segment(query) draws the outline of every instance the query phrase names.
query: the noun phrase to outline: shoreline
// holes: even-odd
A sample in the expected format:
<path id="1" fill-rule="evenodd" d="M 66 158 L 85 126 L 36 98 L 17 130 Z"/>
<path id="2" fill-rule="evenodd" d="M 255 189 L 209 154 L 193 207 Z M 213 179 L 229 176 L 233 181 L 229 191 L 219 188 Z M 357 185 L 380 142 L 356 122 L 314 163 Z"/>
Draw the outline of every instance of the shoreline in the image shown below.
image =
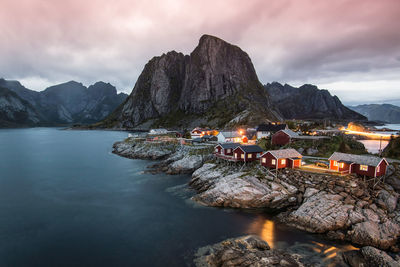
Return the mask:
<path id="1" fill-rule="evenodd" d="M 150 167 L 150 173 L 164 172 L 168 174 L 178 174 L 182 173 L 193 174 L 188 186 L 196 190 L 197 194 L 191 198 L 201 205 L 215 207 L 223 207 L 243 209 L 261 209 L 273 211 L 278 221 L 290 226 L 307 232 L 320 234 L 329 239 L 356 245 L 362 248 L 372 246 L 376 248 L 379 253 L 398 253 L 400 249 L 397 240 L 400 235 L 400 214 L 397 202 L 399 196 L 390 185 L 379 185 L 373 190 L 360 179 L 353 177 L 351 179 L 319 174 L 304 173 L 298 170 L 284 170 L 276 177 L 271 177 L 262 172 L 256 165 L 240 170 L 238 166 L 234 167 L 217 163 L 213 160 L 212 151 L 206 149 L 199 153 L 204 147 L 190 146 L 160 142 L 155 144 L 144 142 L 136 142 L 132 139 L 128 138 L 124 141 L 113 143 L 113 153 L 127 158 L 140 159 L 161 160 Z"/>

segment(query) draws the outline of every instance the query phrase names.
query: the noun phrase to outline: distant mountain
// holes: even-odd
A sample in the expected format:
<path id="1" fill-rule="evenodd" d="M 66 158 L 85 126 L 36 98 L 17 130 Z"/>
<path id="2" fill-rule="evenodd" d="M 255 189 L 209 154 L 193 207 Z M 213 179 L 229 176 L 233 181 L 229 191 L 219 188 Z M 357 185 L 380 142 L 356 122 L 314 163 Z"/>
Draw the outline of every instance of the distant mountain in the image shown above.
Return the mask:
<path id="1" fill-rule="evenodd" d="M 87 88 L 80 83 L 73 81 L 52 86 L 40 92 L 33 91 L 26 88 L 17 81 L 11 81 L 0 79 L 0 86 L 14 92 L 20 98 L 29 103 L 31 107 L 35 109 L 39 119 L 38 123 L 42 125 L 58 125 L 78 123 L 87 124 L 96 122 L 102 120 L 108 115 L 119 105 L 124 101 L 127 95 L 122 93 L 118 94 L 115 87 L 110 84 L 102 82 L 98 82 L 92 85 Z"/>
<path id="2" fill-rule="evenodd" d="M 322 119 L 345 120 L 366 120 L 367 118 L 343 105 L 337 96 L 332 96 L 327 90 L 319 89 L 315 85 L 306 84 L 298 88 L 291 86 L 287 84 L 283 85 L 276 82 L 265 84 L 264 87 L 270 96 L 272 102 L 278 109 L 285 119 Z"/>
<path id="3" fill-rule="evenodd" d="M 216 37 L 204 34 L 200 39 L 198 45 L 189 56 L 174 51 L 152 58 L 145 66 L 130 95 L 120 107 L 102 123 L 96 126 L 103 127 L 120 127 L 129 128 L 141 126 L 146 127 L 167 126 L 174 127 L 189 127 L 201 125 L 216 126 L 222 127 L 228 124 L 256 124 L 264 121 L 281 119 L 280 115 L 272 106 L 268 95 L 259 81 L 252 63 L 248 55 L 238 47 Z"/>
<path id="4" fill-rule="evenodd" d="M 398 106 L 393 105 L 389 104 L 365 104 L 363 105 L 353 106 L 349 106 L 349 108 L 367 117 L 369 119 L 367 120 L 376 121 L 380 121 L 395 124 L 400 123 L 400 107 Z"/>
<path id="5" fill-rule="evenodd" d="M 0 126 L 11 127 L 22 125 L 32 126 L 37 124 L 41 121 L 41 117 L 35 108 L 27 101 L 18 96 L 16 93 L 6 88 L 0 87 Z"/>

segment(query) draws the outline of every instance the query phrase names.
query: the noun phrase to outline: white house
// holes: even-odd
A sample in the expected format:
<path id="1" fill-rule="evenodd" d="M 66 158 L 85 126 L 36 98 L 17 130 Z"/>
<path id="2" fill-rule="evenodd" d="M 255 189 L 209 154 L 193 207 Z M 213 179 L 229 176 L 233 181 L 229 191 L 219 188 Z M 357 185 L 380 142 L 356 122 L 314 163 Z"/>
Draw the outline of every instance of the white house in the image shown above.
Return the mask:
<path id="1" fill-rule="evenodd" d="M 150 135 L 167 134 L 168 132 L 168 130 L 166 129 L 161 128 L 157 129 L 151 129 L 149 132 Z"/>
<path id="2" fill-rule="evenodd" d="M 271 123 L 267 124 L 262 124 L 257 127 L 257 139 L 266 138 L 279 131 L 287 129 L 287 125 L 285 124 L 274 124 Z"/>
<path id="3" fill-rule="evenodd" d="M 217 136 L 219 144 L 220 143 L 227 143 L 225 142 L 240 143 L 242 140 L 242 135 L 241 135 L 236 131 L 226 131 L 222 132 L 221 130 Z"/>

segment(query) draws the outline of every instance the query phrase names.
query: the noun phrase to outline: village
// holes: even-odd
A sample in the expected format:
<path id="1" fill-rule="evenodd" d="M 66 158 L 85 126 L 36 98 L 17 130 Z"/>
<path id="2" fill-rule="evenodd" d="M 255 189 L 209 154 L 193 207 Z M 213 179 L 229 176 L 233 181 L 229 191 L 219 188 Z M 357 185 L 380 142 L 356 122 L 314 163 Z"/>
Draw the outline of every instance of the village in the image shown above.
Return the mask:
<path id="1" fill-rule="evenodd" d="M 275 123 L 261 124 L 254 128 L 238 127 L 234 129 L 223 130 L 198 127 L 186 132 L 162 129 L 153 129 L 145 133 L 132 133 L 124 140 L 114 143 L 113 153 L 128 158 L 134 159 L 157 160 L 148 166 L 146 172 L 154 174 L 162 172 L 168 174 L 190 174 L 188 186 L 196 192 L 190 199 L 203 206 L 239 209 L 250 209 L 273 214 L 278 222 L 306 232 L 323 235 L 323 238 L 342 241 L 354 245 L 344 257 L 352 257 L 351 251 L 373 247 L 376 253 L 392 252 L 397 253 L 400 249 L 397 241 L 400 234 L 398 167 L 398 161 L 368 153 L 363 145 L 355 138 L 334 127 L 324 125 L 318 129 L 313 124 L 309 125 L 303 122 L 300 126 L 287 123 Z M 327 255 L 328 259 L 340 253 L 336 248 L 332 248 Z"/>
<path id="2" fill-rule="evenodd" d="M 341 130 L 329 127 L 323 130 L 309 130 L 304 134 L 291 130 L 286 123 L 275 123 L 261 124 L 255 128 L 228 130 L 220 130 L 197 127 L 190 131 L 190 136 L 174 131 L 169 131 L 165 129 L 151 129 L 145 141 L 150 143 L 159 142 L 177 142 L 181 145 L 189 145 L 210 148 L 208 153 L 212 153 L 215 160 L 221 164 L 240 167 L 239 170 L 247 166 L 260 166 L 269 175 L 276 176 L 279 171 L 285 169 L 297 169 L 301 171 L 343 176 L 353 175 L 361 177 L 366 181 L 371 180 L 376 184 L 384 181 L 389 162 L 387 159 L 375 155 L 365 154 L 359 149 L 353 150 L 357 154 L 339 152 L 332 148 L 321 156 L 316 148 L 318 143 L 330 143 L 332 138 L 347 138 Z M 342 150 L 342 143 L 337 150 Z M 358 143 L 354 139 L 353 143 Z"/>

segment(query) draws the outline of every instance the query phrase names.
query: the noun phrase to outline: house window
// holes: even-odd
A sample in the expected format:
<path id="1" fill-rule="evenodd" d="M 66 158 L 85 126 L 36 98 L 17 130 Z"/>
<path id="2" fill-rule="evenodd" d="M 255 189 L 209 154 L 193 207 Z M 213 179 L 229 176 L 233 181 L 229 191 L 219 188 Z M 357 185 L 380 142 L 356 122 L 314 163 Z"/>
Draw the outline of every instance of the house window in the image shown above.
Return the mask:
<path id="1" fill-rule="evenodd" d="M 235 154 L 235 158 L 238 158 L 238 154 L 236 152 Z"/>
<path id="2" fill-rule="evenodd" d="M 284 164 L 282 165 L 286 164 L 286 159 L 282 159 L 281 162 L 281 164 Z"/>
<path id="3" fill-rule="evenodd" d="M 231 153 L 231 149 L 227 149 L 227 153 Z"/>
<path id="4" fill-rule="evenodd" d="M 380 170 L 380 166 L 377 166 L 376 171 L 377 172 L 381 171 Z"/>
<path id="5" fill-rule="evenodd" d="M 262 163 L 266 163 L 266 158 L 262 158 Z"/>
<path id="6" fill-rule="evenodd" d="M 271 164 L 274 165 L 276 164 L 276 160 L 274 159 L 272 159 Z"/>
<path id="7" fill-rule="evenodd" d="M 218 152 L 218 148 L 217 149 L 216 147 L 215 152 Z"/>
<path id="8" fill-rule="evenodd" d="M 363 171 L 368 171 L 368 166 L 366 165 L 360 165 L 360 170 Z"/>
<path id="9" fill-rule="evenodd" d="M 333 166 L 337 167 L 338 166 L 338 162 L 337 161 L 333 161 Z"/>
<path id="10" fill-rule="evenodd" d="M 241 159 L 244 159 L 244 154 L 241 154 Z"/>
<path id="11" fill-rule="evenodd" d="M 340 163 L 340 168 L 344 168 L 344 163 Z"/>
<path id="12" fill-rule="evenodd" d="M 248 157 L 249 159 L 252 158 L 252 154 L 248 154 Z"/>

